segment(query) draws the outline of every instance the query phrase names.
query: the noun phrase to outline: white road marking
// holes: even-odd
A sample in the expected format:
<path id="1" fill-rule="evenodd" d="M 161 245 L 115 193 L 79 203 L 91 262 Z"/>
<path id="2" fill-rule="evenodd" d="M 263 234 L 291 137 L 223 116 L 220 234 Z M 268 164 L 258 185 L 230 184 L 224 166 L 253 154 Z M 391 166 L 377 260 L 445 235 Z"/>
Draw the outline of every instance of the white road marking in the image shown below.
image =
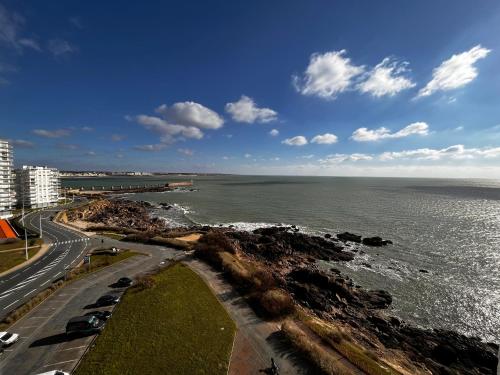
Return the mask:
<path id="1" fill-rule="evenodd" d="M 20 300 L 17 300 L 13 302 L 7 306 L 2 309 L 4 310 L 8 308 L 18 302 Z"/>
<path id="2" fill-rule="evenodd" d="M 30 294 L 34 292 L 35 290 L 36 292 L 36 288 L 31 291 L 25 294 L 23 297 L 25 297 Z"/>
<path id="3" fill-rule="evenodd" d="M 75 359 L 73 360 L 64 361 L 60 362 L 54 363 L 48 365 L 42 366 L 44 367 L 48 367 L 62 364 L 67 363 L 74 362 L 78 360 L 79 359 Z"/>
<path id="4" fill-rule="evenodd" d="M 79 346 L 65 349 L 59 350 L 60 351 L 65 351 L 77 349 L 85 348 L 88 346 L 86 345 L 81 345 L 83 346 Z"/>

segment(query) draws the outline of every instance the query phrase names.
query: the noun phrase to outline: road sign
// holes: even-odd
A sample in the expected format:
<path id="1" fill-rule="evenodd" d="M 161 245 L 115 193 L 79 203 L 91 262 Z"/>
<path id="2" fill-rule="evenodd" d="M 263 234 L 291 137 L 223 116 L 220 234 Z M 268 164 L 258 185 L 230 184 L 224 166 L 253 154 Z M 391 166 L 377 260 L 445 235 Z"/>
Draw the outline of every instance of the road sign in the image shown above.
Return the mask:
<path id="1" fill-rule="evenodd" d="M 85 264 L 90 263 L 90 256 L 84 256 L 83 261 Z"/>

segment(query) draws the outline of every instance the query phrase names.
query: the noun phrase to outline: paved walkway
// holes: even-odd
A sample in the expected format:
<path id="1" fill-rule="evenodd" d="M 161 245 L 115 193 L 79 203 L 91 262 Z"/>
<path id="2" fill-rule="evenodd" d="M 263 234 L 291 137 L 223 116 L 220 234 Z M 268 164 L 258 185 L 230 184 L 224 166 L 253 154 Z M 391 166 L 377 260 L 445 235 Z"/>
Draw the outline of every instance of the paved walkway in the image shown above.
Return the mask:
<path id="1" fill-rule="evenodd" d="M 280 369 L 280 375 L 291 374 L 313 374 L 300 357 L 290 347 L 284 340 L 280 332 L 279 323 L 267 322 L 257 317 L 245 300 L 224 280 L 221 274 L 214 271 L 206 264 L 188 256 L 184 262 L 202 277 L 211 288 L 222 303 L 238 327 L 233 354 L 229 370 L 229 375 L 254 375 L 265 372 L 270 366 L 270 359 L 274 358 Z"/>

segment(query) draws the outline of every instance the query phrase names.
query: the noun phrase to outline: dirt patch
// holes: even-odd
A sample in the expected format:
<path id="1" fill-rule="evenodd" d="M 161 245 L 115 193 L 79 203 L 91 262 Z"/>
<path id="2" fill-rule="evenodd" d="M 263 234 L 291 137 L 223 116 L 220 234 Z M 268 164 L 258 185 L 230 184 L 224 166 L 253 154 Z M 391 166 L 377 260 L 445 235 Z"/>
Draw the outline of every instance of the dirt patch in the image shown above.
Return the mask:
<path id="1" fill-rule="evenodd" d="M 203 235 L 199 233 L 194 233 L 185 236 L 177 237 L 174 239 L 188 242 L 197 242 L 200 238 Z"/>

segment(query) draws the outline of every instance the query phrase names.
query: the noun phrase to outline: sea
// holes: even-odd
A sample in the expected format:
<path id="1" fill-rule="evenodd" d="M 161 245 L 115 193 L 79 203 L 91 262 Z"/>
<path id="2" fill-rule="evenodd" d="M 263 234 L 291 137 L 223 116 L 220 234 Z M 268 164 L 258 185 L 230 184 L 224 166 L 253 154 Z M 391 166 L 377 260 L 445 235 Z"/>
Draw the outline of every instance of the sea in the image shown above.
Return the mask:
<path id="1" fill-rule="evenodd" d="M 394 245 L 378 248 L 358 246 L 354 261 L 322 265 L 339 269 L 351 277 L 355 283 L 370 289 L 385 289 L 393 295 L 392 314 L 421 327 L 450 329 L 488 341 L 500 343 L 500 180 L 474 179 L 433 179 L 338 177 L 304 177 L 214 175 L 208 176 L 103 177 L 95 178 L 66 178 L 61 185 L 71 187 L 152 184 L 179 181 L 193 181 L 193 187 L 170 192 L 130 194 L 123 195 L 129 199 L 171 204 L 171 209 L 156 208 L 153 214 L 164 218 L 171 226 L 201 224 L 227 226 L 232 225 L 243 230 L 252 230 L 259 227 L 275 225 L 297 225 L 303 232 L 316 235 L 335 234 L 346 231 L 365 236 L 380 236 L 393 241 Z"/>

